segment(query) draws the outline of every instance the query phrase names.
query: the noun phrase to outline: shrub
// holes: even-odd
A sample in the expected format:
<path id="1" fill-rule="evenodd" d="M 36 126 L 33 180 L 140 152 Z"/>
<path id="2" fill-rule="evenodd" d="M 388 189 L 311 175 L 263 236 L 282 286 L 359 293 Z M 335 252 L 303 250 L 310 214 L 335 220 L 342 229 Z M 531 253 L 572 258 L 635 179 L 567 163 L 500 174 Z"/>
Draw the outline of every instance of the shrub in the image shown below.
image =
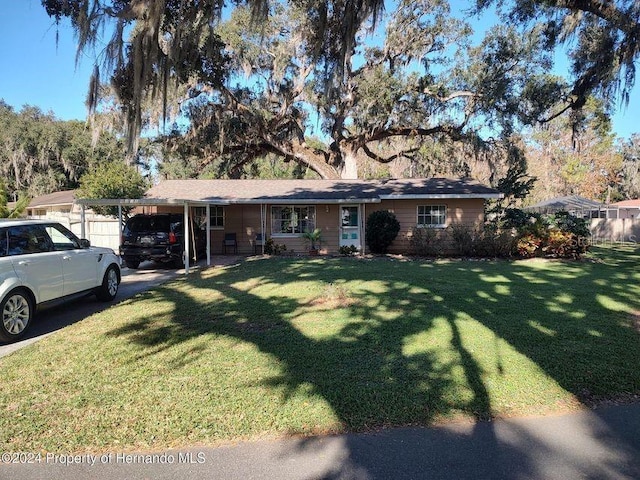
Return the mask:
<path id="1" fill-rule="evenodd" d="M 549 256 L 562 258 L 572 256 L 571 251 L 573 250 L 572 246 L 573 242 L 573 234 L 559 230 L 551 230 L 549 235 L 545 240 L 542 250 L 545 256 Z"/>
<path id="2" fill-rule="evenodd" d="M 504 230 L 500 229 L 494 224 L 486 224 L 480 230 L 476 231 L 476 236 L 474 239 L 474 254 L 481 257 L 488 257 L 501 258 L 510 257 L 513 253 L 516 241 L 516 237 L 512 234 L 510 230 Z"/>
<path id="3" fill-rule="evenodd" d="M 476 228 L 462 224 L 455 224 L 448 228 L 449 235 L 457 254 L 462 256 L 471 257 L 508 257 L 512 255 L 515 243 L 515 238 L 510 230 L 499 229 L 495 223 L 489 223 Z"/>
<path id="4" fill-rule="evenodd" d="M 400 225 L 395 215 L 391 212 L 384 210 L 372 212 L 367 219 L 365 235 L 365 240 L 372 253 L 385 253 L 393 241 L 397 236 L 400 230 Z"/>
<path id="5" fill-rule="evenodd" d="M 546 256 L 561 258 L 579 258 L 582 254 L 586 252 L 588 248 L 588 244 L 585 237 L 578 236 L 569 232 L 558 230 L 552 230 L 546 240 L 546 244 L 541 248 Z"/>
<path id="6" fill-rule="evenodd" d="M 515 229 L 519 231 L 523 230 L 527 226 L 531 223 L 531 219 L 537 217 L 537 214 L 526 212 L 520 209 L 513 208 L 505 209 L 500 220 L 500 228 L 507 229 Z"/>
<path id="7" fill-rule="evenodd" d="M 270 238 L 265 242 L 264 249 L 265 254 L 270 255 L 278 255 L 282 253 L 287 250 L 286 245 L 276 244 L 272 238 Z"/>
<path id="8" fill-rule="evenodd" d="M 444 244 L 445 238 L 444 231 L 436 229 L 432 227 L 424 227 L 414 229 L 410 238 L 410 244 L 411 250 L 414 255 L 425 256 L 437 256 L 442 254 L 444 250 Z"/>
<path id="9" fill-rule="evenodd" d="M 564 232 L 570 233 L 579 237 L 588 238 L 590 234 L 586 219 L 574 216 L 565 211 L 561 211 L 556 213 L 550 217 L 550 225 Z"/>
<path id="10" fill-rule="evenodd" d="M 310 250 L 316 250 L 318 247 L 322 237 L 322 230 L 319 228 L 317 228 L 312 231 L 308 231 L 304 232 L 301 236 L 309 242 L 310 246 Z"/>
<path id="11" fill-rule="evenodd" d="M 526 212 L 516 209 L 506 209 L 499 224 L 503 229 L 515 230 L 517 237 L 515 251 L 518 255 L 529 258 L 535 256 L 548 256 L 560 258 L 578 258 L 588 250 L 588 237 L 590 233 L 585 219 L 578 218 L 566 212 L 558 212 L 554 214 L 544 215 Z"/>
<path id="12" fill-rule="evenodd" d="M 343 245 L 339 247 L 339 252 L 341 255 L 348 256 L 354 255 L 358 253 L 359 249 L 355 245 L 351 245 L 347 246 Z"/>
<path id="13" fill-rule="evenodd" d="M 502 216 L 498 219 L 496 228 L 500 230 L 509 230 L 517 232 L 517 234 L 522 235 L 529 233 L 539 236 L 544 236 L 549 226 L 548 218 L 538 213 L 532 212 L 528 212 L 518 209 L 513 208 L 505 210 Z"/>
<path id="14" fill-rule="evenodd" d="M 475 255 L 475 251 L 474 244 L 478 233 L 470 226 L 463 224 L 453 224 L 447 228 L 447 230 L 457 254 L 461 256 L 466 256 L 471 257 Z"/>
<path id="15" fill-rule="evenodd" d="M 517 240 L 516 245 L 516 251 L 518 255 L 527 258 L 531 258 L 539 255 L 541 251 L 541 247 L 544 240 L 541 238 L 531 233 L 526 233 Z"/>

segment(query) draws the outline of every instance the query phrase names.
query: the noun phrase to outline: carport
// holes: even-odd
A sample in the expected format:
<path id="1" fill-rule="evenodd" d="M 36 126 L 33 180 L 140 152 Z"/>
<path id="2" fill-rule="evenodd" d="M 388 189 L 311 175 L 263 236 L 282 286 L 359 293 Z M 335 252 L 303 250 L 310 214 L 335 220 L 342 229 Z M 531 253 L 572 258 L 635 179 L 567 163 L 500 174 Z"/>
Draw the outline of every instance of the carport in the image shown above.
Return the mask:
<path id="1" fill-rule="evenodd" d="M 191 207 L 205 207 L 206 211 L 207 233 L 210 228 L 210 210 L 211 202 L 194 201 L 175 199 L 150 199 L 143 198 L 139 199 L 77 199 L 75 202 L 81 206 L 81 237 L 85 238 L 86 234 L 85 227 L 85 211 L 87 207 L 96 206 L 118 206 L 119 230 L 121 235 L 124 223 L 123 211 L 123 207 L 136 207 L 181 206 L 184 213 L 184 238 L 188 239 L 190 235 L 189 226 L 191 220 L 190 215 L 190 211 Z M 185 240 L 184 245 L 185 249 L 183 254 L 184 256 L 185 274 L 189 274 L 190 268 L 190 242 Z M 211 242 L 210 235 L 206 235 L 206 256 L 207 266 L 211 266 Z M 223 202 L 219 205 L 225 205 Z"/>

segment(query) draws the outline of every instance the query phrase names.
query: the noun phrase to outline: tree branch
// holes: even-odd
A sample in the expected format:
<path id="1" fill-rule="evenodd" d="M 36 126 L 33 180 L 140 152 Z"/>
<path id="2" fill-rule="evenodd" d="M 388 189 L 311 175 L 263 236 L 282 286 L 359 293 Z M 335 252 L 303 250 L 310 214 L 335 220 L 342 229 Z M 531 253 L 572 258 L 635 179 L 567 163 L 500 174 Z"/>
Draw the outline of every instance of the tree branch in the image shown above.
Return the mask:
<path id="1" fill-rule="evenodd" d="M 373 132 L 371 135 L 361 139 L 361 146 L 372 141 L 380 141 L 388 138 L 400 136 L 414 137 L 417 136 L 431 136 L 440 133 L 444 134 L 453 139 L 458 139 L 462 138 L 461 130 L 462 126 L 446 125 L 440 125 L 429 128 L 403 127 L 392 127 L 378 130 Z"/>
<path id="2" fill-rule="evenodd" d="M 455 99 L 464 97 L 471 98 L 480 98 L 482 95 L 469 91 L 460 91 L 454 92 L 449 95 L 445 97 L 440 96 L 435 92 L 428 88 L 424 88 L 422 93 L 429 95 L 434 98 L 443 103 L 445 103 Z"/>
<path id="3" fill-rule="evenodd" d="M 615 2 L 608 0 L 557 0 L 557 7 L 564 8 L 573 11 L 581 11 L 590 13 L 606 21 L 613 26 L 628 34 L 637 34 L 639 29 L 639 23 L 616 7 Z"/>
<path id="4" fill-rule="evenodd" d="M 383 157 L 374 153 L 374 152 L 370 150 L 367 144 L 361 146 L 364 153 L 372 159 L 382 164 L 386 164 L 391 162 L 399 158 L 404 157 L 408 157 L 409 154 L 417 152 L 420 148 L 415 148 L 407 149 L 395 154 L 388 157 Z"/>

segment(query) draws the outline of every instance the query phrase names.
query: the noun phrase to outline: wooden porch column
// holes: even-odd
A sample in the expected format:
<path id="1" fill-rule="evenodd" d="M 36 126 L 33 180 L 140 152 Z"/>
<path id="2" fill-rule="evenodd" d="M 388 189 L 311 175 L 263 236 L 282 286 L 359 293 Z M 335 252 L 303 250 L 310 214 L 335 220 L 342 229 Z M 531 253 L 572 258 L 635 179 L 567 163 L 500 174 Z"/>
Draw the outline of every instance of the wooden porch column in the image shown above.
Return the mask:
<path id="1" fill-rule="evenodd" d="M 183 254 L 184 256 L 185 274 L 188 275 L 189 273 L 190 251 L 189 246 L 190 241 L 189 230 L 189 206 L 186 201 L 184 204 L 184 250 Z"/>
<path id="2" fill-rule="evenodd" d="M 206 250 L 207 262 L 207 266 L 211 266 L 211 236 L 210 231 L 211 233 L 210 226 L 210 205 L 208 202 L 206 205 Z"/>

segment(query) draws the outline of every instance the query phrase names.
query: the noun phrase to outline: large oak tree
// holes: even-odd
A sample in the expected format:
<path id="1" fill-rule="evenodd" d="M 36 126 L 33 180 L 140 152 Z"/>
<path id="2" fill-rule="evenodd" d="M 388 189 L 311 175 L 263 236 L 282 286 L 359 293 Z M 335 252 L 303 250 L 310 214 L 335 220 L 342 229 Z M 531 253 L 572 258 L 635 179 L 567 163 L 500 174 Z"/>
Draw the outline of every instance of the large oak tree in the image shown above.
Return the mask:
<path id="1" fill-rule="evenodd" d="M 560 97 L 556 115 L 560 115 L 567 110 L 580 110 L 592 95 L 613 104 L 617 101 L 628 102 L 630 91 L 635 82 L 636 64 L 640 55 L 640 3 L 636 0 L 475 0 L 479 11 L 495 5 L 501 14 L 502 21 L 524 26 L 535 24 L 542 26 L 546 38 L 545 48 L 550 51 L 560 47 L 567 50 L 571 66 L 571 88 Z"/>
<path id="2" fill-rule="evenodd" d="M 295 0 L 276 2 L 249 0 L 249 8 L 235 7 L 229 20 L 221 23 L 222 1 L 214 0 L 42 0 L 49 14 L 58 19 L 69 17 L 78 33 L 80 50 L 92 46 L 104 26 L 111 35 L 90 90 L 89 105 L 97 105 L 98 79 L 110 78 L 127 115 L 130 139 L 137 138 L 142 123 L 144 102 L 156 98 L 166 106 L 171 84 L 183 87 L 182 111 L 188 120 L 187 128 L 176 129 L 168 142 L 175 154 L 199 158 L 203 167 L 214 161 L 222 161 L 230 175 L 268 152 L 309 167 L 325 178 L 358 177 L 358 157 L 364 155 L 382 164 L 398 158 L 415 159 L 426 140 L 450 139 L 483 145 L 478 138 L 492 136 L 507 139 L 518 126 L 551 119 L 567 108 L 580 109 L 589 93 L 611 94 L 619 86 L 624 96 L 632 82 L 637 51 L 637 6 L 628 0 L 612 2 L 552 0 L 477 1 L 478 10 L 498 2 L 511 20 L 497 25 L 476 45 L 468 25 L 451 13 L 446 0 L 399 1 L 386 13 L 380 0 Z M 553 48 L 573 35 L 579 37 L 574 57 L 574 84 L 549 75 Z M 327 146 L 309 143 L 305 136 L 315 124 Z M 606 45 L 614 45 L 613 53 L 605 55 Z"/>

